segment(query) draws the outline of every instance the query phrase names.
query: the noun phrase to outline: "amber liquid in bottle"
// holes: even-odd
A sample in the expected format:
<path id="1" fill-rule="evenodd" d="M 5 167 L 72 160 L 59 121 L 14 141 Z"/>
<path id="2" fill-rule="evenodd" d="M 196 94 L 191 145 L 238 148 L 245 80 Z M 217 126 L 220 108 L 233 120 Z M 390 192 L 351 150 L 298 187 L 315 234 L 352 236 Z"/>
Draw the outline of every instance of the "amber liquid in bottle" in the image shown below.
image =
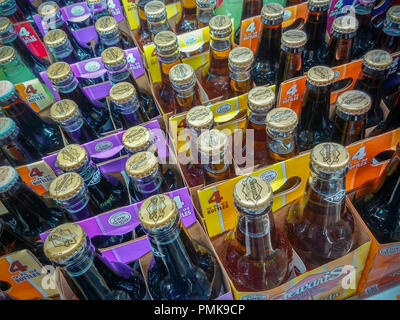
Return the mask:
<path id="1" fill-rule="evenodd" d="M 137 3 L 137 7 L 140 25 L 137 31 L 134 35 L 136 41 L 139 45 L 139 46 L 143 51 L 143 46 L 144 46 L 152 42 L 151 35 L 144 10 L 144 6 L 149 2 L 152 0 L 138 0 Z"/>
<path id="2" fill-rule="evenodd" d="M 176 25 L 176 30 L 177 34 L 180 34 L 192 31 L 198 29 L 198 24 L 196 14 L 196 0 L 181 0 L 182 11 L 181 12 Z"/>

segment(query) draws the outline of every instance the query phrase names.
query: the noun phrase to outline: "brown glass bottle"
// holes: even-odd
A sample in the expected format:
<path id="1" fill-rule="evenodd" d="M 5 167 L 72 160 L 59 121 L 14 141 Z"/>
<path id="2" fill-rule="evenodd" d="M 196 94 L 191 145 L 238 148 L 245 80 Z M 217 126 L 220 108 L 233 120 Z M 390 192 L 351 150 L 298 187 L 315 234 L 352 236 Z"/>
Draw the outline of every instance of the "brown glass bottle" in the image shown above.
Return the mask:
<path id="1" fill-rule="evenodd" d="M 202 28 L 208 26 L 211 19 L 211 18 L 215 16 L 214 9 L 216 5 L 216 0 L 196 0 L 196 14 L 198 26 L 198 28 Z"/>
<path id="2" fill-rule="evenodd" d="M 237 221 L 234 234 L 225 238 L 222 249 L 221 259 L 228 273 L 236 288 L 241 291 L 261 291 L 271 289 L 288 280 L 292 273 L 292 249 L 286 236 L 275 228 L 272 215 L 272 199 L 273 193 L 269 183 L 256 176 L 245 176 L 234 187 L 233 196 L 237 214 Z M 274 233 L 277 237 L 275 242 L 273 238 Z"/>
<path id="3" fill-rule="evenodd" d="M 366 124 L 367 128 L 374 126 L 380 121 L 383 120 L 383 111 L 380 105 L 383 93 L 383 85 L 393 60 L 391 55 L 387 52 L 382 50 L 372 50 L 367 52 L 363 58 L 362 69 L 353 89 L 362 91 L 368 94 L 372 100 L 372 104 L 367 117 Z"/>
<path id="4" fill-rule="evenodd" d="M 267 153 L 265 118 L 267 114 L 275 105 L 275 94 L 272 89 L 262 86 L 253 88 L 248 92 L 247 105 L 250 112 L 249 112 L 246 123 L 246 138 L 242 141 L 247 141 L 250 130 L 252 130 L 253 138 L 253 149 L 249 149 L 244 146 L 243 149 L 245 152 L 246 157 L 253 157 L 255 165 L 261 165 L 267 162 Z"/>
<path id="5" fill-rule="evenodd" d="M 330 87 L 334 79 L 334 71 L 328 67 L 322 66 L 315 66 L 308 71 L 306 79 L 306 88 L 301 108 L 299 119 L 299 123 L 296 137 L 297 145 L 300 151 L 305 151 L 311 149 L 318 144 L 329 140 L 331 129 L 329 118 L 330 98 Z"/>
<path id="6" fill-rule="evenodd" d="M 375 48 L 384 50 L 390 53 L 396 52 L 400 50 L 400 5 L 397 5 L 390 7 L 386 14 L 386 18 L 383 26 L 377 38 Z"/>
<path id="7" fill-rule="evenodd" d="M 141 49 L 143 50 L 143 46 L 144 46 L 152 42 L 151 34 L 149 28 L 146 16 L 144 10 L 145 5 L 152 0 L 139 0 L 136 2 L 139 20 L 139 27 L 134 35 L 136 41 Z"/>
<path id="8" fill-rule="evenodd" d="M 351 56 L 353 45 L 354 38 L 356 34 L 358 27 L 358 22 L 356 18 L 347 14 L 346 16 L 342 16 L 335 19 L 332 24 L 333 32 L 331 36 L 327 54 L 325 64 L 331 67 L 347 63 L 351 61 Z"/>
<path id="9" fill-rule="evenodd" d="M 295 111 L 291 109 L 283 107 L 275 108 L 268 112 L 265 120 L 266 126 L 267 145 L 266 147 L 270 164 L 271 164 L 289 159 L 297 155 L 297 149 L 295 137 L 295 132 L 298 122 L 298 117 Z"/>
<path id="10" fill-rule="evenodd" d="M 264 6 L 261 11 L 262 30 L 260 35 L 259 42 L 255 58 L 255 62 L 252 68 L 252 74 L 254 81 L 257 86 L 266 85 L 271 85 L 275 84 L 276 78 L 278 72 L 280 55 L 280 45 L 282 34 L 283 8 L 280 4 L 274 3 L 269 3 Z"/>
<path id="11" fill-rule="evenodd" d="M 288 7 L 300 4 L 306 1 L 300 0 L 287 0 L 286 3 L 285 7 Z"/>
<path id="12" fill-rule="evenodd" d="M 176 30 L 177 34 L 180 34 L 192 31 L 198 29 L 198 23 L 196 15 L 196 0 L 180 0 L 181 4 L 181 12 L 178 14 L 176 26 Z"/>
<path id="13" fill-rule="evenodd" d="M 286 224 L 286 233 L 292 246 L 304 263 L 308 271 L 348 254 L 354 245 L 354 224 L 352 214 L 345 208 L 345 179 L 350 159 L 348 151 L 341 145 L 334 143 L 321 143 L 313 148 L 310 159 L 310 172 L 301 206 L 293 206 L 288 213 Z"/>
<path id="14" fill-rule="evenodd" d="M 230 52 L 228 57 L 229 73 L 229 89 L 227 94 L 226 99 L 238 96 L 246 93 L 250 91 L 253 86 L 253 82 L 251 74 L 251 67 L 254 60 L 254 55 L 251 49 L 244 47 L 236 47 Z"/>
<path id="15" fill-rule="evenodd" d="M 253 17 L 259 15 L 263 6 L 263 0 L 244 0 L 243 3 L 242 12 L 240 21 L 242 21 L 248 18 Z M 235 32 L 234 40 L 237 45 L 241 44 L 240 43 L 241 25 L 239 25 L 239 26 Z"/>
<path id="16" fill-rule="evenodd" d="M 154 38 L 159 32 L 163 31 L 172 30 L 168 22 L 166 8 L 165 4 L 161 1 L 153 0 L 149 2 L 144 6 L 144 10 L 146 18 L 151 35 L 151 38 L 154 42 Z"/>
<path id="17" fill-rule="evenodd" d="M 374 39 L 373 24 L 371 23 L 372 15 L 375 5 L 376 0 L 366 0 L 364 1 L 356 2 L 353 7 L 355 12 L 355 16 L 359 23 L 359 28 L 357 29 L 357 33 L 354 42 L 352 55 L 352 59 L 358 59 L 362 57 L 367 51 L 371 50 L 374 46 L 375 41 Z"/>
<path id="18" fill-rule="evenodd" d="M 231 19 L 227 16 L 219 15 L 212 18 L 209 23 L 210 31 L 210 61 L 204 68 L 202 72 L 201 84 L 207 94 L 209 100 L 211 100 L 221 96 L 226 96 L 229 86 L 229 78 L 228 57 L 232 47 L 231 39 L 232 29 L 232 24 Z"/>
<path id="19" fill-rule="evenodd" d="M 202 133 L 198 139 L 198 146 L 199 156 L 203 169 L 205 181 L 206 185 L 232 178 L 235 176 L 232 163 L 232 159 L 229 159 L 230 154 L 228 148 L 229 148 L 228 137 L 222 132 L 216 129 L 212 129 Z"/>
<path id="20" fill-rule="evenodd" d="M 192 67 L 187 64 L 182 63 L 174 66 L 170 69 L 169 74 L 169 78 L 173 88 L 175 92 L 175 105 L 174 112 L 176 113 L 187 112 L 192 107 L 200 104 L 200 100 L 195 86 L 196 84 L 196 78 L 195 73 Z"/>
<path id="21" fill-rule="evenodd" d="M 302 54 L 303 56 L 304 47 L 307 41 L 307 37 L 306 33 L 300 30 L 288 30 L 282 34 L 281 43 L 281 48 L 279 66 L 276 83 L 277 88 L 279 88 L 280 84 L 285 81 L 290 79 L 296 77 L 303 75 L 303 61 Z"/>
<path id="22" fill-rule="evenodd" d="M 339 143 L 345 146 L 365 138 L 365 124 L 368 111 L 371 106 L 371 99 L 365 92 L 354 90 L 349 90 L 340 95 L 337 100 L 336 111 L 332 133 L 331 141 Z"/>

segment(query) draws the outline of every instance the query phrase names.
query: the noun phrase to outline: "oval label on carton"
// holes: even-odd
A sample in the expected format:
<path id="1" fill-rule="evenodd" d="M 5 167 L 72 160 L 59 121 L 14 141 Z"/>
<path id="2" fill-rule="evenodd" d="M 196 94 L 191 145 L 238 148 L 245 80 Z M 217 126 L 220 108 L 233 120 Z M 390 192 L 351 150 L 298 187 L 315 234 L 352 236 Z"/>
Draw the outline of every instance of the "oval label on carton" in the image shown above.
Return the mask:
<path id="1" fill-rule="evenodd" d="M 113 143 L 110 141 L 103 141 L 96 144 L 95 149 L 96 151 L 101 152 L 111 149 L 113 147 Z"/>
<path id="2" fill-rule="evenodd" d="M 189 46 L 192 45 L 197 42 L 197 38 L 198 39 L 196 35 L 189 35 L 185 37 L 183 41 L 185 45 Z"/>
<path id="3" fill-rule="evenodd" d="M 113 226 L 117 227 L 122 226 L 128 223 L 131 219 L 132 218 L 130 213 L 125 211 L 121 211 L 123 212 L 118 212 L 114 214 L 108 219 L 108 223 Z"/>
<path id="4" fill-rule="evenodd" d="M 259 293 L 260 294 L 250 294 L 244 295 L 240 297 L 240 300 L 267 300 L 268 296 L 267 294 L 263 294 Z"/>
<path id="5" fill-rule="evenodd" d="M 217 108 L 216 112 L 219 114 L 225 114 L 232 110 L 232 105 L 228 103 L 225 103 L 221 105 Z"/>
<path id="6" fill-rule="evenodd" d="M 84 69 L 89 72 L 93 72 L 98 71 L 101 67 L 100 63 L 96 62 L 97 61 L 92 61 L 85 64 Z"/>
<path id="7" fill-rule="evenodd" d="M 71 11 L 69 12 L 75 16 L 80 16 L 84 14 L 85 12 L 85 10 L 83 6 L 77 5 L 79 6 L 73 6 L 75 7 L 71 8 Z"/>
<path id="8" fill-rule="evenodd" d="M 379 252 L 380 254 L 385 256 L 392 255 L 399 253 L 400 253 L 400 245 L 398 244 L 394 244 L 396 245 L 391 245 L 381 249 Z"/>
<path id="9" fill-rule="evenodd" d="M 267 182 L 269 182 L 269 183 L 273 181 L 277 178 L 278 174 L 277 171 L 273 170 L 268 170 L 259 175 L 261 178 Z"/>

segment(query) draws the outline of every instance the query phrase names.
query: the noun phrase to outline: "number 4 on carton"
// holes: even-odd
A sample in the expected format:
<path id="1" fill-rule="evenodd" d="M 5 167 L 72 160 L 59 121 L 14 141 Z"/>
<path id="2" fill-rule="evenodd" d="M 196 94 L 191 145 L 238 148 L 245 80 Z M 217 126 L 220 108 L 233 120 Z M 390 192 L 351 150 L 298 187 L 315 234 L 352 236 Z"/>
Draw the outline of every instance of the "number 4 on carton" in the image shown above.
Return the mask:
<path id="1" fill-rule="evenodd" d="M 36 167 L 31 170 L 29 175 L 33 178 L 34 177 L 38 177 L 43 176 L 43 172 L 42 172 L 37 168 Z"/>
<path id="2" fill-rule="evenodd" d="M 223 198 L 223 197 L 220 196 L 220 192 L 219 191 L 215 191 L 211 196 L 208 201 L 210 204 L 215 202 L 217 203 L 221 203 L 221 202 Z"/>
<path id="3" fill-rule="evenodd" d="M 17 260 L 12 262 L 9 268 L 9 272 L 11 273 L 15 273 L 20 271 L 23 272 L 27 271 L 28 269 L 28 267 L 27 266 L 22 264 L 20 261 Z"/>

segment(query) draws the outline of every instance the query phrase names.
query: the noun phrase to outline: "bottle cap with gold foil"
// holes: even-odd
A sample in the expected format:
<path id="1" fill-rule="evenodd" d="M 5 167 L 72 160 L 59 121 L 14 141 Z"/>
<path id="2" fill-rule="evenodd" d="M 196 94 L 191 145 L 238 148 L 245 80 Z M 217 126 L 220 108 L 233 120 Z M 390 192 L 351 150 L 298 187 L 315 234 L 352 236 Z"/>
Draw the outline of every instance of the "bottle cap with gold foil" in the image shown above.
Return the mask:
<path id="1" fill-rule="evenodd" d="M 67 35 L 63 30 L 59 29 L 52 29 L 54 30 L 50 30 L 44 37 L 44 43 L 49 47 L 56 47 L 62 44 L 66 41 L 67 37 Z"/>
<path id="2" fill-rule="evenodd" d="M 370 110 L 372 103 L 372 101 L 369 95 L 362 91 L 356 90 L 350 90 L 344 92 L 340 94 L 337 100 L 337 109 L 347 114 L 353 115 L 357 115 L 364 114 Z"/>
<path id="3" fill-rule="evenodd" d="M 209 106 L 195 106 L 190 109 L 187 114 L 186 119 L 189 128 L 200 129 L 208 128 L 214 124 L 214 115 Z"/>
<path id="4" fill-rule="evenodd" d="M 126 173 L 130 176 L 136 178 L 140 178 L 148 175 L 152 173 L 158 166 L 158 162 L 157 157 L 152 153 L 147 151 L 143 151 L 134 154 L 127 160 L 125 168 Z"/>
<path id="5" fill-rule="evenodd" d="M 154 0 L 149 2 L 145 5 L 144 10 L 146 17 L 149 22 L 156 22 L 167 18 L 166 7 L 164 3 L 160 1 L 156 0 Z"/>
<path id="6" fill-rule="evenodd" d="M 225 37 L 232 33 L 232 22 L 230 18 L 228 16 L 224 15 L 217 15 L 210 19 L 209 24 L 210 31 L 211 35 L 217 36 L 223 36 Z"/>
<path id="7" fill-rule="evenodd" d="M 265 209 L 271 202 L 273 194 L 270 184 L 261 178 L 257 176 L 250 176 L 250 175 L 243 178 L 237 182 L 234 188 L 233 195 L 235 204 L 242 208 L 250 210 L 256 210 Z"/>
<path id="8" fill-rule="evenodd" d="M 289 108 L 283 107 L 279 107 L 273 109 L 269 111 L 266 117 L 266 127 L 267 131 L 270 130 L 281 132 L 287 132 L 291 131 L 297 127 L 298 121 L 298 117 L 295 111 Z"/>
<path id="9" fill-rule="evenodd" d="M 267 87 L 263 86 L 260 86 L 253 88 L 249 91 L 247 99 L 248 108 L 252 111 L 255 112 L 259 111 L 263 112 L 267 111 L 273 107 L 275 103 L 275 94 L 273 90 Z"/>
<path id="10" fill-rule="evenodd" d="M 66 172 L 68 171 L 72 171 L 82 166 L 88 158 L 88 154 L 85 148 L 77 144 L 68 145 L 58 152 L 57 157 L 57 162 L 59 166 L 62 170 Z"/>
<path id="11" fill-rule="evenodd" d="M 387 17 L 392 21 L 396 23 L 400 23 L 400 5 L 396 5 L 391 7 L 390 7 L 388 11 L 387 12 Z"/>
<path id="12" fill-rule="evenodd" d="M 358 30 L 359 23 L 357 19 L 353 16 L 349 15 L 344 15 L 346 16 L 337 17 L 333 22 L 332 27 L 334 31 L 338 33 L 345 34 L 353 33 Z"/>
<path id="13" fill-rule="evenodd" d="M 216 5 L 216 0 L 196 0 L 196 4 L 199 8 L 206 9 L 211 9 L 215 7 Z"/>
<path id="14" fill-rule="evenodd" d="M 189 65 L 184 63 L 180 63 L 172 67 L 169 72 L 169 78 L 173 86 L 177 87 L 182 86 L 190 85 L 190 84 L 194 85 L 196 80 L 195 74 L 193 68 Z"/>
<path id="15" fill-rule="evenodd" d="M 306 76 L 306 80 L 310 83 L 315 86 L 321 87 L 330 85 L 333 81 L 335 76 L 334 72 L 331 68 L 324 66 L 315 66 L 311 68 L 310 68 Z"/>
<path id="16" fill-rule="evenodd" d="M 57 3 L 53 1 L 45 1 L 47 2 L 43 2 L 38 8 L 38 13 L 42 18 L 56 15 L 59 10 L 59 7 Z"/>
<path id="17" fill-rule="evenodd" d="M 122 137 L 122 142 L 125 148 L 130 151 L 133 152 L 141 151 L 142 150 L 147 146 L 153 142 L 152 140 L 152 136 L 151 131 L 147 128 L 143 126 L 138 125 L 130 128 L 126 130 Z"/>
<path id="18" fill-rule="evenodd" d="M 3 46 L 1 47 L 0 48 L 0 65 L 8 64 L 9 63 L 15 59 L 17 55 L 16 52 L 16 51 L 13 47 L 9 46 Z"/>
<path id="19" fill-rule="evenodd" d="M 118 65 L 123 63 L 125 59 L 125 55 L 123 50 L 121 48 L 117 47 L 111 47 L 106 49 L 101 53 L 101 57 L 102 61 L 105 66 L 113 66 Z"/>
<path id="20" fill-rule="evenodd" d="M 62 81 L 66 79 L 71 75 L 72 71 L 72 70 L 69 64 L 64 62 L 56 62 L 49 66 L 47 70 L 47 75 L 51 82 L 56 83 Z"/>
<path id="21" fill-rule="evenodd" d="M 106 34 L 114 32 L 117 30 L 118 30 L 118 24 L 115 18 L 111 16 L 103 16 L 96 21 L 95 26 L 96 31 L 100 34 Z"/>
<path id="22" fill-rule="evenodd" d="M 378 49 L 377 50 L 373 50 L 369 51 L 364 55 L 363 60 L 363 65 L 375 70 L 384 70 L 389 69 L 393 61 L 391 54 L 386 51 Z"/>
<path id="23" fill-rule="evenodd" d="M 110 89 L 109 95 L 111 100 L 117 103 L 123 103 L 128 101 L 132 99 L 136 94 L 136 90 L 134 86 L 129 82 L 121 82 L 119 83 L 118 83 Z"/>
<path id="24" fill-rule="evenodd" d="M 308 3 L 308 7 L 312 7 L 314 9 L 323 8 L 325 9 L 326 7 L 326 10 L 329 9 L 329 6 L 331 2 L 331 0 L 309 0 Z"/>
<path id="25" fill-rule="evenodd" d="M 63 99 L 54 103 L 51 107 L 50 112 L 50 116 L 54 121 L 59 122 L 65 121 L 69 119 L 73 116 L 75 115 L 78 110 L 78 106 L 75 102 L 75 101 L 68 99 Z"/>
<path id="26" fill-rule="evenodd" d="M 223 151 L 227 147 L 228 139 L 225 133 L 216 129 L 211 129 L 200 134 L 199 138 L 198 139 L 198 150 L 203 153 L 206 154 L 211 155 L 215 153 L 215 152 L 219 152 Z"/>
<path id="27" fill-rule="evenodd" d="M 173 32 L 168 30 L 166 31 L 162 31 L 156 34 L 154 38 L 154 42 L 157 52 L 161 53 L 166 52 L 174 51 L 178 50 L 178 42 L 177 35 Z"/>
<path id="28" fill-rule="evenodd" d="M 304 32 L 300 30 L 295 29 L 293 30 L 289 30 L 283 33 L 282 36 L 281 41 L 282 45 L 283 45 L 289 48 L 299 48 L 305 45 L 307 41 L 307 34 Z"/>
<path id="29" fill-rule="evenodd" d="M 252 50 L 246 47 L 242 47 L 240 46 L 231 50 L 228 57 L 229 64 L 231 67 L 240 68 L 247 68 L 251 66 L 254 60 L 254 54 Z"/>
<path id="30" fill-rule="evenodd" d="M 79 224 L 75 223 L 66 223 L 60 225 L 50 231 L 44 243 L 43 249 L 46 256 L 50 261 L 57 263 L 57 262 L 61 263 L 71 258 L 78 252 L 83 248 L 87 240 L 87 236 L 83 228 Z"/>
<path id="31" fill-rule="evenodd" d="M 84 184 L 83 179 L 78 173 L 73 172 L 69 172 L 61 175 L 52 181 L 50 185 L 49 190 L 50 197 L 56 200 L 66 200 L 76 195 L 80 190 Z"/>
<path id="32" fill-rule="evenodd" d="M 261 12 L 261 17 L 263 22 L 266 21 L 282 21 L 283 17 L 284 10 L 283 6 L 277 3 L 268 3 L 263 6 Z"/>
<path id="33" fill-rule="evenodd" d="M 151 232 L 152 229 L 156 229 L 164 227 L 168 225 L 175 220 L 179 216 L 179 212 L 176 205 L 175 201 L 166 195 L 161 194 L 152 196 L 143 201 L 138 213 L 138 217 L 140 222 L 142 226 Z"/>
<path id="34" fill-rule="evenodd" d="M 6 17 L 0 17 L 0 33 L 2 33 L 8 29 L 12 24 L 10 20 Z"/>
<path id="35" fill-rule="evenodd" d="M 310 159 L 310 165 L 319 170 L 326 172 L 332 172 L 344 169 L 348 166 L 350 159 L 349 153 L 345 147 L 337 143 L 326 142 L 317 145 L 312 149 Z"/>

